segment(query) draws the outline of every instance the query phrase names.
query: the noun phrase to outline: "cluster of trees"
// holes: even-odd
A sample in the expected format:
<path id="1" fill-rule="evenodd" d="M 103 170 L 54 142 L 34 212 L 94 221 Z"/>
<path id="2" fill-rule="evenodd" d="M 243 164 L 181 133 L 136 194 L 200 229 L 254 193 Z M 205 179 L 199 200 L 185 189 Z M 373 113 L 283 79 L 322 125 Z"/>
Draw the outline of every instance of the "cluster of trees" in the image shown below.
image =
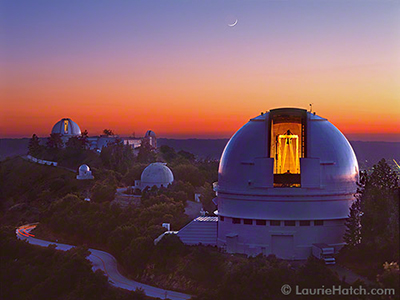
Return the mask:
<path id="1" fill-rule="evenodd" d="M 189 221 L 184 213 L 184 204 L 180 201 L 175 201 L 163 195 L 157 196 L 161 200 L 150 205 L 133 208 L 122 209 L 118 206 L 107 203 L 91 203 L 83 201 L 75 195 L 70 194 L 59 200 L 52 203 L 42 216 L 38 229 L 38 235 L 49 230 L 57 236 L 73 244 L 86 244 L 107 250 L 117 257 L 128 270 L 135 269 L 136 264 L 131 264 L 132 255 L 136 257 L 135 253 L 144 249 L 149 255 L 154 249 L 154 239 L 166 230 L 160 225 L 167 221 L 174 228 L 181 228 Z M 140 261 L 146 263 L 145 256 Z"/>
<path id="2" fill-rule="evenodd" d="M 222 253 L 215 247 L 193 246 L 185 246 L 176 235 L 166 235 L 156 246 L 153 240 L 166 229 L 160 227 L 161 222 L 169 221 L 175 229 L 183 225 L 184 216 L 182 203 L 165 201 L 166 195 L 161 193 L 156 195 L 150 195 L 148 199 L 157 196 L 161 200 L 146 207 L 123 210 L 116 206 L 84 202 L 73 195 L 69 195 L 58 201 L 53 203 L 39 225 L 36 234 L 40 234 L 49 227 L 59 239 L 76 244 L 82 243 L 101 248 L 115 255 L 125 271 L 134 279 L 169 289 L 179 290 L 198 295 L 195 299 L 284 299 L 280 289 L 283 284 L 299 285 L 306 287 L 320 287 L 340 284 L 340 279 L 317 260 L 311 259 L 303 266 L 296 269 L 287 262 L 277 259 L 273 256 L 249 258 L 241 255 L 233 255 Z"/>
<path id="3" fill-rule="evenodd" d="M 393 271 L 399 260 L 399 206 L 400 198 L 399 179 L 395 172 L 389 166 L 383 158 L 378 164 L 374 165 L 372 172 L 368 175 L 365 171 L 360 174 L 359 187 L 355 196 L 356 198 L 350 210 L 349 218 L 347 221 L 347 230 L 344 238 L 347 244 L 342 251 L 342 259 L 359 272 L 365 275 L 371 279 L 376 279 L 377 274 L 381 274 L 384 270 L 383 266 L 385 262 L 393 262 Z M 398 283 L 400 274 L 397 267 L 397 271 L 392 272 L 397 279 Z"/>
<path id="4" fill-rule="evenodd" d="M 134 300 L 141 300 L 150 299 L 141 292 L 131 292 L 118 289 L 112 287 L 107 283 L 107 278 L 101 270 L 93 272 L 91 264 L 86 258 L 89 254 L 87 248 L 82 247 L 74 248 L 66 252 L 58 251 L 51 244 L 48 248 L 37 247 L 16 239 L 13 227 L 0 227 L 0 247 L 1 265 L 0 280 L 1 284 L 0 295 L 1 299 L 15 300 L 20 299 L 50 299 L 59 300 L 77 299 L 88 300 L 92 299 L 99 300 L 105 299 Z"/>
<path id="5" fill-rule="evenodd" d="M 116 256 L 125 270 L 135 279 L 170 289 L 176 289 L 197 294 L 197 299 L 272 299 L 289 298 L 281 293 L 280 289 L 283 284 L 301 285 L 305 287 L 330 286 L 334 283 L 339 283 L 337 277 L 324 266 L 311 259 L 302 267 L 296 268 L 271 256 L 251 258 L 221 253 L 215 248 L 198 246 L 194 247 L 184 246 L 177 236 L 167 236 L 156 245 L 153 240 L 166 230 L 160 226 L 164 222 L 170 222 L 173 229 L 181 228 L 189 221 L 184 213 L 185 201 L 193 198 L 195 189 L 201 192 L 201 199 L 205 210 L 214 211 L 212 184 L 217 178 L 217 163 L 212 161 L 200 161 L 189 153 L 162 146 L 158 153 L 145 146 L 139 150 L 140 156 L 135 157 L 130 147 L 116 141 L 104 148 L 101 155 L 95 154 L 95 181 L 77 182 L 74 173 L 61 169 L 31 164 L 19 158 L 10 159 L 0 163 L 0 192 L 3 199 L 1 203 L 1 221 L 13 225 L 24 222 L 40 221 L 37 234 L 52 232 L 61 240 L 74 244 L 85 244 L 106 250 Z M 398 228 L 399 195 L 398 178 L 382 160 L 374 168 L 373 173 L 362 175 L 356 200 L 351 210 L 346 237 L 348 244 L 341 255 L 344 262 L 351 262 L 372 279 L 379 273 L 378 281 L 384 286 L 394 286 L 398 272 L 399 233 Z M 175 176 L 176 182 L 168 188 L 145 190 L 142 196 L 141 207 L 124 209 L 109 203 L 114 197 L 116 186 L 122 184 L 131 185 L 149 163 L 162 160 L 167 162 Z M 10 262 L 10 273 L 20 269 L 29 274 L 36 274 L 40 269 L 26 270 L 16 262 Z M 17 218 L 8 218 L 10 209 L 16 205 L 23 205 Z M 75 250 L 68 259 L 78 257 L 84 262 L 84 250 Z M 83 191 L 91 190 L 92 202 L 83 201 Z M 71 282 L 72 290 L 78 289 L 77 294 L 85 291 Z M 36 282 L 26 281 L 26 285 L 32 289 Z M 85 156 L 86 149 L 74 149 Z M 33 295 L 44 290 L 28 290 Z M 37 277 L 43 282 L 50 284 L 45 277 Z M 86 272 L 82 267 L 77 267 L 80 272 Z M 28 279 L 22 275 L 21 283 Z M 68 269 L 62 270 L 67 274 L 72 271 Z M 57 257 L 50 253 L 48 259 Z M 86 299 L 84 295 L 74 299 Z M 65 295 L 64 300 L 73 296 Z"/>
<path id="6" fill-rule="evenodd" d="M 70 193 L 75 193 L 79 194 L 82 190 L 82 183 L 75 179 L 76 174 L 64 169 L 51 167 L 30 163 L 21 158 L 11 158 L 0 162 L 0 222 L 4 224 L 9 224 L 14 226 L 26 222 L 35 222 L 40 220 L 41 213 L 47 209 L 51 202 Z"/>
<path id="7" fill-rule="evenodd" d="M 28 144 L 28 154 L 29 154 L 35 157 L 52 161 L 56 161 L 63 166 L 76 169 L 82 163 L 90 164 L 92 166 L 99 166 L 98 154 L 97 156 L 95 152 L 89 150 L 88 133 L 86 130 L 79 136 L 74 136 L 68 139 L 64 146 L 64 142 L 59 134 L 52 133 L 47 139 L 46 144 L 41 144 L 39 139 L 34 133 Z"/>
<path id="8" fill-rule="evenodd" d="M 192 153 L 182 150 L 177 152 L 171 147 L 164 145 L 157 151 L 149 144 L 148 140 L 143 139 L 142 144 L 135 156 L 132 146 L 124 144 L 122 140 L 117 138 L 106 146 L 102 148 L 100 155 L 94 151 L 88 150 L 88 134 L 85 130 L 80 136 L 69 138 L 64 147 L 60 134 L 51 134 L 47 141 L 46 145 L 41 145 L 37 136 L 34 134 L 29 143 L 29 154 L 39 158 L 58 161 L 59 165 L 73 169 L 77 169 L 83 163 L 88 164 L 94 172 L 96 179 L 101 179 L 102 184 L 98 184 L 96 188 L 99 192 L 95 195 L 100 195 L 102 190 L 112 191 L 116 185 L 133 185 L 135 180 L 139 180 L 142 172 L 149 164 L 158 161 L 167 162 L 174 174 L 175 180 L 183 182 L 192 186 L 190 189 L 201 188 L 202 198 L 203 205 L 211 211 L 214 209 L 210 196 L 212 192 L 211 184 L 217 180 L 218 161 L 198 160 Z M 110 197 L 95 197 L 101 202 L 110 200 Z M 189 191 L 185 200 L 193 199 L 193 192 Z M 103 134 L 110 135 L 114 135 L 111 129 L 106 129 Z M 110 194 L 106 191 L 105 195 Z"/>
<path id="9" fill-rule="evenodd" d="M 188 182 L 179 181 L 175 181 L 167 187 L 158 188 L 154 187 L 150 189 L 148 187 L 142 191 L 141 206 L 148 207 L 158 202 L 157 198 L 158 199 L 169 199 L 174 202 L 181 202 L 185 206 L 188 199 L 194 199 L 194 187 Z M 165 202 L 164 200 L 160 202 Z"/>

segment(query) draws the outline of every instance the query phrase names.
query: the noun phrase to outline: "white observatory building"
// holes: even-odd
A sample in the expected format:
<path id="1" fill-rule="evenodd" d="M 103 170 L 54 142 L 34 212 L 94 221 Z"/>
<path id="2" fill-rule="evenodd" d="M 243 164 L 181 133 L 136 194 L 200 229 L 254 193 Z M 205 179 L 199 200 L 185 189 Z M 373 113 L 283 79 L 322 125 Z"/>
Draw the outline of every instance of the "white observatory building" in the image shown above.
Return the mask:
<path id="1" fill-rule="evenodd" d="M 148 141 L 149 145 L 153 148 L 157 148 L 157 140 L 155 132 L 151 130 L 148 130 L 145 134 L 144 139 Z"/>
<path id="2" fill-rule="evenodd" d="M 358 176 L 358 164 L 353 149 L 343 134 L 326 119 L 302 109 L 290 108 L 272 109 L 251 120 L 235 133 L 224 149 L 219 166 L 218 185 L 216 186 L 218 211 L 219 215 L 217 245 L 224 248 L 229 252 L 253 255 L 260 253 L 267 254 L 274 254 L 278 257 L 286 259 L 304 259 L 311 255 L 312 243 L 325 243 L 338 249 L 344 245 L 342 237 L 345 231 L 345 221 L 354 198 Z"/>
<path id="3" fill-rule="evenodd" d="M 218 183 L 214 186 L 217 196 L 214 200 L 218 208 L 218 223 L 215 235 L 215 244 L 230 253 L 242 253 L 250 255 L 262 254 L 266 255 L 273 254 L 282 259 L 305 259 L 311 255 L 312 243 L 324 243 L 334 247 L 336 251 L 344 245 L 342 237 L 345 231 L 345 222 L 356 191 L 356 182 L 358 178 L 358 164 L 353 149 L 343 134 L 326 119 L 302 109 L 292 108 L 281 108 L 271 110 L 252 119 L 236 132 L 224 149 L 219 166 Z M 201 240 L 201 234 L 193 228 L 201 223 L 192 221 L 177 234 L 185 240 Z M 208 222 L 216 221 L 210 216 Z"/>
<path id="4" fill-rule="evenodd" d="M 85 164 L 84 164 L 80 166 L 78 170 L 78 175 L 75 177 L 79 180 L 83 180 L 94 179 L 94 178 L 91 171 L 90 170 L 89 166 Z"/>
<path id="5" fill-rule="evenodd" d="M 51 132 L 52 134 L 57 133 L 55 134 L 60 134 L 61 137 L 64 137 L 68 139 L 73 136 L 77 136 L 81 135 L 81 131 L 79 127 L 75 122 L 68 118 L 63 118 L 54 125 Z"/>
<path id="6" fill-rule="evenodd" d="M 139 188 L 139 189 L 143 190 L 148 187 L 151 188 L 155 186 L 159 188 L 163 187 L 167 187 L 168 185 L 173 183 L 174 177 L 172 172 L 166 165 L 166 163 L 156 162 L 151 164 L 145 168 L 141 175 L 141 180 L 135 180 L 135 188 Z"/>

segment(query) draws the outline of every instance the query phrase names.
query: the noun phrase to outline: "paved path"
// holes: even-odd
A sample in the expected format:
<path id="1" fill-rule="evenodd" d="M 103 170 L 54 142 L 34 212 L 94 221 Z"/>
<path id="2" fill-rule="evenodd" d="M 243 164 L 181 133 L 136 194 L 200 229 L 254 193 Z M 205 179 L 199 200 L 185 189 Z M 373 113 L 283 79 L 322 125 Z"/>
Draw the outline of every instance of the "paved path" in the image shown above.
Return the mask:
<path id="1" fill-rule="evenodd" d="M 93 271 L 100 269 L 105 272 L 108 277 L 109 282 L 113 285 L 117 287 L 133 291 L 139 288 L 143 289 L 146 295 L 152 297 L 157 297 L 163 299 L 179 300 L 186 299 L 190 299 L 191 295 L 163 289 L 140 283 L 129 279 L 120 274 L 117 267 L 117 260 L 110 254 L 103 251 L 93 249 L 89 249 L 91 254 L 87 257 L 93 264 Z M 75 246 L 37 239 L 29 232 L 37 226 L 37 224 L 28 224 L 20 227 L 16 229 L 17 238 L 27 241 L 32 244 L 46 247 L 51 244 L 57 245 L 56 249 L 66 251 L 74 247 Z"/>
<path id="2" fill-rule="evenodd" d="M 376 285 L 376 283 L 371 281 L 368 279 L 362 276 L 357 274 L 351 270 L 345 267 L 338 264 L 333 265 L 327 267 L 331 269 L 331 270 L 337 273 L 340 279 L 345 278 L 345 282 L 351 284 L 352 284 L 357 280 L 361 280 L 367 284 L 370 285 Z"/>

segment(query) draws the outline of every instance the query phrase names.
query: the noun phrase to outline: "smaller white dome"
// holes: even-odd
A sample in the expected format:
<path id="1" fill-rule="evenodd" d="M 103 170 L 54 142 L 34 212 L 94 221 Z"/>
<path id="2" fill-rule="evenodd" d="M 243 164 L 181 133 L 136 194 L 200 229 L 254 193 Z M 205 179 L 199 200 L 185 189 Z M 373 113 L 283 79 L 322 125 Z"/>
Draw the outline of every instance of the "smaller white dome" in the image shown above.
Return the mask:
<path id="1" fill-rule="evenodd" d="M 89 179 L 93 179 L 92 172 L 90 170 L 89 166 L 85 164 L 84 164 L 79 167 L 78 172 L 77 179 L 82 180 Z"/>
<path id="2" fill-rule="evenodd" d="M 172 172 L 166 165 L 166 163 L 157 162 L 151 164 L 144 169 L 141 176 L 141 185 L 142 189 L 149 187 L 155 186 L 160 187 L 166 187 L 174 181 L 174 177 Z"/>
<path id="3" fill-rule="evenodd" d="M 154 137 L 155 139 L 156 135 L 154 132 L 155 131 L 149 130 L 148 130 L 145 135 L 145 137 Z"/>
<path id="4" fill-rule="evenodd" d="M 75 122 L 68 118 L 63 118 L 54 125 L 52 129 L 52 134 L 59 134 L 62 136 L 70 137 L 73 136 L 77 136 L 81 135 L 81 131 L 79 127 Z"/>
<path id="5" fill-rule="evenodd" d="M 88 165 L 84 164 L 79 167 L 79 171 L 86 172 L 90 171 L 90 169 Z"/>

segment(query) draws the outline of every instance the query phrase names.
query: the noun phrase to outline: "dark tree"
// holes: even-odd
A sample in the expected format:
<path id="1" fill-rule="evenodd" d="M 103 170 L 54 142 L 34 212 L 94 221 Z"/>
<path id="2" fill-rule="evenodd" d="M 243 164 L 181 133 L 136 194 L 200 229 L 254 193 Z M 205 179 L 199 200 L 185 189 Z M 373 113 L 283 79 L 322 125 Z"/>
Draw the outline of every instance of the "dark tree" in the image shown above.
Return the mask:
<path id="1" fill-rule="evenodd" d="M 175 152 L 174 148 L 170 147 L 166 145 L 162 145 L 159 149 L 160 152 L 165 161 L 170 162 L 172 162 L 177 156 L 176 152 Z"/>
<path id="2" fill-rule="evenodd" d="M 355 195 L 355 200 L 350 208 L 349 216 L 345 223 L 346 227 L 346 231 L 343 238 L 346 243 L 349 247 L 353 247 L 361 243 L 361 217 L 363 213 L 361 209 L 361 198 L 364 191 L 365 185 L 367 179 L 367 175 L 365 171 L 360 171 L 359 178 L 359 182 L 357 182 L 358 187 Z"/>
<path id="3" fill-rule="evenodd" d="M 186 159 L 190 162 L 194 162 L 195 160 L 195 155 L 187 151 L 182 150 L 178 152 L 178 155 L 184 158 L 185 159 Z"/>
<path id="4" fill-rule="evenodd" d="M 82 149 L 88 149 L 89 147 L 88 135 L 88 131 L 86 130 L 84 130 L 79 137 L 79 138 L 81 145 Z"/>
<path id="5" fill-rule="evenodd" d="M 373 166 L 373 171 L 369 177 L 368 178 L 368 184 L 369 184 L 382 190 L 385 189 L 394 189 L 398 188 L 398 180 L 399 180 L 396 174 L 387 163 L 385 159 L 380 160 L 378 164 Z"/>
<path id="6" fill-rule="evenodd" d="M 211 184 L 206 182 L 200 189 L 200 195 L 201 193 L 200 200 L 201 202 L 204 210 L 210 212 L 208 213 L 212 213 L 216 208 L 215 204 L 212 201 L 216 196 L 212 186 Z"/>
<path id="7" fill-rule="evenodd" d="M 347 261 L 348 265 L 370 279 L 376 279 L 377 274 L 383 273 L 382 266 L 385 262 L 399 261 L 399 205 L 400 199 L 399 194 L 398 177 L 383 159 L 378 164 L 374 165 L 373 169 L 371 173 L 361 178 L 359 188 L 356 195 L 356 201 L 351 208 L 350 213 L 350 217 L 347 223 L 347 231 L 344 238 L 348 244 L 342 251 L 343 259 Z M 361 237 L 358 237 L 360 227 Z"/>
<path id="8" fill-rule="evenodd" d="M 142 138 L 141 146 L 140 146 L 137 158 L 137 161 L 141 163 L 151 163 L 156 161 L 156 155 L 154 151 L 152 146 L 150 145 L 149 140 L 144 138 L 143 140 Z"/>
<path id="9" fill-rule="evenodd" d="M 110 129 L 104 129 L 103 132 L 103 134 L 109 136 L 113 136 L 114 134 L 114 132 Z"/>
<path id="10" fill-rule="evenodd" d="M 60 134 L 56 133 L 52 133 L 48 139 L 47 142 L 47 147 L 50 149 L 61 149 L 63 146 L 63 142 Z"/>
<path id="11" fill-rule="evenodd" d="M 116 189 L 115 185 L 107 183 L 108 182 L 97 182 L 92 189 L 92 200 L 97 203 L 108 202 L 112 201 L 115 197 Z"/>
<path id="12" fill-rule="evenodd" d="M 134 156 L 132 148 L 130 145 L 124 145 L 121 139 L 117 138 L 114 142 L 110 143 L 105 147 L 101 150 L 100 157 L 104 166 L 109 169 L 119 172 L 121 174 L 125 174 L 133 164 L 134 160 Z"/>
<path id="13" fill-rule="evenodd" d="M 70 137 L 66 143 L 66 148 L 69 150 L 77 150 L 75 151 L 81 150 L 82 147 L 80 139 L 76 136 L 72 136 L 74 137 Z"/>
<path id="14" fill-rule="evenodd" d="M 399 193 L 398 178 L 395 172 L 389 166 L 383 158 L 378 164 L 373 166 L 373 172 L 367 178 L 364 189 L 361 196 L 361 209 L 363 213 L 361 220 L 362 244 L 387 254 L 391 256 L 395 254 L 398 258 L 399 242 Z"/>
<path id="15" fill-rule="evenodd" d="M 28 154 L 33 155 L 31 156 L 36 156 L 41 152 L 41 148 L 39 139 L 36 134 L 33 134 L 32 138 L 29 141 L 28 150 Z"/>
<path id="16" fill-rule="evenodd" d="M 70 137 L 66 143 L 66 148 L 69 150 L 77 150 L 75 151 L 83 150 L 87 149 L 89 145 L 88 138 L 88 133 L 85 129 L 84 133 L 83 131 L 80 136 L 76 136 Z"/>

